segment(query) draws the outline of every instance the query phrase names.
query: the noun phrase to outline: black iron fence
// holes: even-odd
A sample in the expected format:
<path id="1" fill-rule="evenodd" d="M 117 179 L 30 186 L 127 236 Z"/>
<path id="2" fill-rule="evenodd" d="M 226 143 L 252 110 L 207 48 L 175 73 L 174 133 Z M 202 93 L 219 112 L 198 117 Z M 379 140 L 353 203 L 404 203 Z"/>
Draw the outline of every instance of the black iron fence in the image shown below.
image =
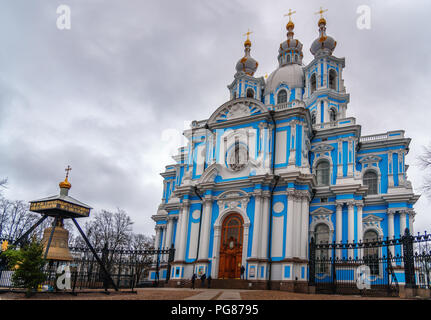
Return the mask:
<path id="1" fill-rule="evenodd" d="M 353 243 L 316 243 L 312 237 L 310 245 L 309 268 L 309 285 L 315 286 L 317 292 L 326 293 L 398 296 L 400 284 L 410 288 L 418 288 L 431 289 L 431 236 L 427 234 L 412 236 L 407 229 L 403 237 L 392 239 L 376 239 L 372 241 Z"/>
<path id="2" fill-rule="evenodd" d="M 115 250 L 109 249 L 95 250 L 110 276 L 106 275 L 93 253 L 89 249 L 85 248 L 69 248 L 73 260 L 68 262 L 52 261 L 48 261 L 43 270 L 46 276 L 46 280 L 41 286 L 41 290 L 58 290 L 60 286 L 70 285 L 70 290 L 75 291 L 86 289 L 109 289 L 113 287 L 111 279 L 118 289 L 133 289 L 138 286 L 148 278 L 150 270 L 158 270 L 162 267 L 170 269 L 170 265 L 173 260 L 175 248 L 157 250 L 153 249 L 147 250 Z M 8 266 L 6 259 L 0 255 L 0 288 L 7 289 L 13 288 L 13 284 L 12 277 L 15 271 Z M 169 280 L 170 271 L 166 273 L 168 277 L 165 281 Z M 158 278 L 153 284 L 158 286 Z M 6 239 L 0 239 L 1 244 Z"/>

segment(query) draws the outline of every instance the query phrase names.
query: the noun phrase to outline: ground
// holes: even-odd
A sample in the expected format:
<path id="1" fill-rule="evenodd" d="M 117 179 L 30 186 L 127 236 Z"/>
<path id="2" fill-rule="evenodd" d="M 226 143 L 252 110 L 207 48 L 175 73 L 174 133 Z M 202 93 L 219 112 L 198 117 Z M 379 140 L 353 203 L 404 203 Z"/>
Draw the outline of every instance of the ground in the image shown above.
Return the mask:
<path id="1" fill-rule="evenodd" d="M 38 293 L 34 296 L 30 298 L 25 298 L 24 293 L 8 292 L 0 294 L 0 300 L 19 300 L 23 299 L 40 300 L 136 300 L 392 300 L 401 298 L 373 297 L 364 297 L 353 295 L 332 295 L 295 293 L 283 291 L 267 290 L 247 290 L 225 289 L 207 289 L 199 288 L 195 289 L 181 288 L 137 288 L 134 293 L 127 291 L 114 292 L 112 289 L 108 295 L 100 291 L 88 291 L 74 296 L 67 293 Z"/>

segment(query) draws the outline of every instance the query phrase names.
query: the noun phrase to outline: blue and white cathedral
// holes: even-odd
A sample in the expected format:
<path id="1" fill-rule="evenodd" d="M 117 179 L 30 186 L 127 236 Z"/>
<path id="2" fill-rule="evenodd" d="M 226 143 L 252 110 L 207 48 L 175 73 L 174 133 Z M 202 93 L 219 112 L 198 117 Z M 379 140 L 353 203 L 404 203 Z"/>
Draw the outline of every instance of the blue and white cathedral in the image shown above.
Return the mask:
<path id="1" fill-rule="evenodd" d="M 242 265 L 246 280 L 264 283 L 269 280 L 286 285 L 308 281 L 308 254 L 311 237 L 321 242 L 357 242 L 376 238 L 399 237 L 407 227 L 413 232 L 414 213 L 413 206 L 420 196 L 414 194 L 406 175 L 407 167 L 405 161 L 411 139 L 406 137 L 403 130 L 392 131 L 366 136 L 361 136 L 361 127 L 347 112 L 349 96 L 344 85 L 343 74 L 345 59 L 333 55 L 337 42 L 326 33 L 326 21 L 322 16 L 318 22 L 318 34 L 310 49 L 314 59 L 306 65 L 303 64 L 303 45 L 294 35 L 294 24 L 288 16 L 287 39 L 280 44 L 277 58 L 280 66 L 267 77 L 254 77 L 259 64 L 251 55 L 251 42 L 247 34 L 244 56 L 237 63 L 233 82 L 228 85 L 231 99 L 222 105 L 206 120 L 192 122 L 191 128 L 183 133 L 189 142 L 172 158 L 176 161 L 162 173 L 164 187 L 162 202 L 153 218 L 156 224 L 155 248 L 175 247 L 175 257 L 170 269 L 169 279 L 175 283 L 190 279 L 193 273 L 211 275 L 212 279 L 240 278 Z M 337 252 L 337 256 L 354 257 L 363 253 L 351 249 Z M 166 279 L 168 270 L 162 260 L 159 279 Z M 156 270 L 151 270 L 149 279 L 154 279 Z"/>

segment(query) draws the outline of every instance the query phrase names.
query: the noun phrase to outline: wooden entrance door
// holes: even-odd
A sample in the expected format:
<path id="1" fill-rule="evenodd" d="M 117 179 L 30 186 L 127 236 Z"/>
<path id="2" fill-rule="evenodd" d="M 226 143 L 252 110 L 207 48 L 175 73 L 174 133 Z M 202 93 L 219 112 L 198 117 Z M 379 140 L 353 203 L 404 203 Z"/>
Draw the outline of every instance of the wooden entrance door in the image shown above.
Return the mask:
<path id="1" fill-rule="evenodd" d="M 219 278 L 240 278 L 240 272 L 242 260 L 243 232 L 243 219 L 238 213 L 234 213 L 226 217 L 223 223 L 222 228 L 220 249 Z"/>

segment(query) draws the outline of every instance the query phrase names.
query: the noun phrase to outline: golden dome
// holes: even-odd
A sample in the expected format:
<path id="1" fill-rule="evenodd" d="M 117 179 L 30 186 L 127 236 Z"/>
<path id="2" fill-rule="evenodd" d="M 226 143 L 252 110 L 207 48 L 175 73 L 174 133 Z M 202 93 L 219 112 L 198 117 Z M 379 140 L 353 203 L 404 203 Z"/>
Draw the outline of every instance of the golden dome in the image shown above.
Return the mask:
<path id="1" fill-rule="evenodd" d="M 251 42 L 248 38 L 244 43 L 245 48 L 246 47 L 249 46 L 250 48 L 251 44 Z"/>
<path id="2" fill-rule="evenodd" d="M 65 180 L 59 183 L 60 188 L 70 189 L 71 187 L 70 181 L 69 183 L 66 176 Z"/>
<path id="3" fill-rule="evenodd" d="M 293 30 L 294 26 L 294 23 L 291 21 L 289 21 L 286 26 L 286 28 L 288 31 L 291 27 Z"/>
<path id="4" fill-rule="evenodd" d="M 326 25 L 326 21 L 323 17 L 321 18 L 320 18 L 318 22 L 318 26 L 320 26 L 322 24 Z"/>

